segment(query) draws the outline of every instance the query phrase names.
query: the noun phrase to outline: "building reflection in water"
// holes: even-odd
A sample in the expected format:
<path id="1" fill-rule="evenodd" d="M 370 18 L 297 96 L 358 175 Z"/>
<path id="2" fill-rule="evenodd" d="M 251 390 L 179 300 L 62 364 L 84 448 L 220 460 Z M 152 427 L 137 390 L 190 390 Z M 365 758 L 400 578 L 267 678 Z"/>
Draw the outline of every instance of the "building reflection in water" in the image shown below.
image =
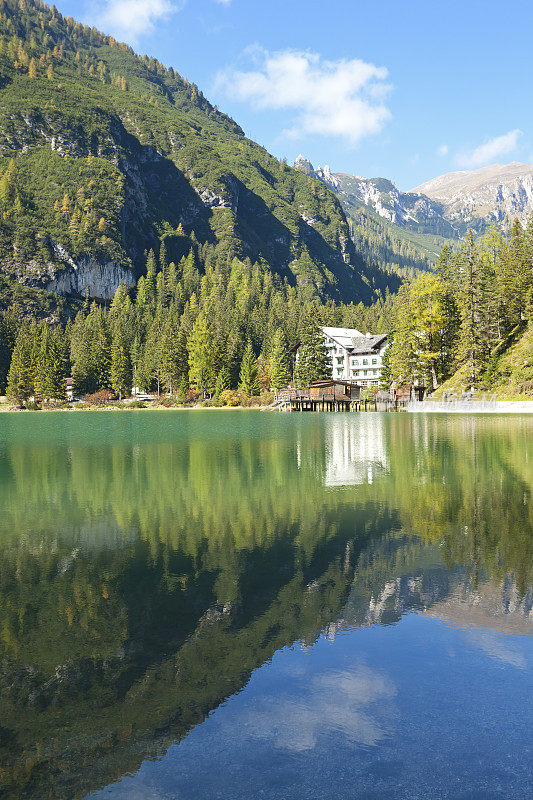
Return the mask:
<path id="1" fill-rule="evenodd" d="M 328 418 L 326 429 L 326 467 L 324 485 L 330 487 L 370 484 L 389 470 L 390 463 L 385 440 L 385 418 L 381 415 L 368 413 L 355 415 L 340 415 L 335 418 Z"/>

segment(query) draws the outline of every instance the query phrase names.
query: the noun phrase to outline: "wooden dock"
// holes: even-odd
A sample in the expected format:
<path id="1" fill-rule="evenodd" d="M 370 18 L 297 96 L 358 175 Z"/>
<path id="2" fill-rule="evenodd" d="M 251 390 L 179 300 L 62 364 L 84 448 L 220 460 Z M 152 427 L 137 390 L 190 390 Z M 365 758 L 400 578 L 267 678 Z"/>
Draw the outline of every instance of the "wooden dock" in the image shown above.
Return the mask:
<path id="1" fill-rule="evenodd" d="M 275 407 L 281 412 L 372 412 L 383 411 L 388 412 L 406 410 L 407 404 L 401 401 L 395 400 L 356 399 L 340 398 L 328 396 L 311 396 L 302 391 L 280 393 Z"/>

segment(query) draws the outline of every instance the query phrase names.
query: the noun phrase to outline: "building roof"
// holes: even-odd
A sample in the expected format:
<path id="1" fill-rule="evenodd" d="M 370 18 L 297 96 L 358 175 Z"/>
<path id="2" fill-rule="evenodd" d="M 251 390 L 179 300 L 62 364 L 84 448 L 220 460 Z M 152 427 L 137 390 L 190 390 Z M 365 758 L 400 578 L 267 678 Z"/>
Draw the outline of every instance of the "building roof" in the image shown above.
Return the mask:
<path id="1" fill-rule="evenodd" d="M 352 386 L 354 385 L 348 381 L 330 378 L 321 380 L 309 384 L 309 388 L 335 385 Z"/>
<path id="2" fill-rule="evenodd" d="M 374 352 L 380 348 L 387 338 L 387 334 L 380 334 L 378 335 L 372 335 L 353 337 L 351 343 L 351 349 L 353 354 L 361 354 Z"/>
<path id="3" fill-rule="evenodd" d="M 364 336 L 361 332 L 356 329 L 341 328 L 333 327 L 322 327 L 322 330 L 325 335 L 335 340 L 337 343 L 346 348 L 351 348 L 352 344 L 351 343 L 353 338 Z"/>
<path id="4" fill-rule="evenodd" d="M 372 335 L 368 333 L 365 335 L 356 329 L 328 327 L 321 327 L 324 334 L 335 341 L 344 348 L 351 354 L 357 354 L 370 353 L 374 352 L 380 348 L 387 338 L 387 334 Z"/>

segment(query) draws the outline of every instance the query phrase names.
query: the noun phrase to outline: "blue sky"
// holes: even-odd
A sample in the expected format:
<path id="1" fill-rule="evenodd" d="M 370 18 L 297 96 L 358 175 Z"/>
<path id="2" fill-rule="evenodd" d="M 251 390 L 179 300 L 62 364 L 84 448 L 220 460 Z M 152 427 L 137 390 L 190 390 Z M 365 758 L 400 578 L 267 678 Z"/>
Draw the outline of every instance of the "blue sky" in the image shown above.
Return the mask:
<path id="1" fill-rule="evenodd" d="M 503 3 L 449 0 L 440 3 L 356 0 L 267 0 L 55 0 L 57 8 L 128 42 L 139 52 L 150 54 L 199 85 L 207 97 L 240 123 L 247 135 L 290 164 L 301 151 L 316 165 L 328 163 L 334 171 L 391 178 L 404 190 L 445 172 L 513 161 L 533 162 L 533 111 L 528 88 L 532 74 L 531 32 L 533 24 L 533 5 L 521 0 Z"/>

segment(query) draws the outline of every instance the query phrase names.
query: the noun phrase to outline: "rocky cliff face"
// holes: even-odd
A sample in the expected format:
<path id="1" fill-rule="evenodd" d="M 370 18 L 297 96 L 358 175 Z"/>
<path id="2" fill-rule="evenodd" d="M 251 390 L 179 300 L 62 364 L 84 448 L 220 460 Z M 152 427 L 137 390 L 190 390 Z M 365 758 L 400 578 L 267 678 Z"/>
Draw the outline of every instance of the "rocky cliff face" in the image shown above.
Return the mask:
<path id="1" fill-rule="evenodd" d="M 506 165 L 493 165 L 474 171 L 465 171 L 450 173 L 436 178 L 413 189 L 413 193 L 424 194 L 433 201 L 442 204 L 446 218 L 459 230 L 470 227 L 478 231 L 493 223 L 505 229 L 509 228 L 516 216 L 524 225 L 533 210 L 533 165 L 526 165 L 516 162 Z"/>
<path id="2" fill-rule="evenodd" d="M 99 262 L 89 257 L 82 258 L 77 261 L 71 258 L 63 251 L 61 255 L 65 265 L 64 269 L 56 269 L 50 270 L 48 279 L 43 287 L 47 290 L 63 296 L 80 296 L 93 298 L 109 302 L 113 297 L 120 283 L 124 283 L 131 288 L 135 285 L 135 279 L 133 271 L 116 262 L 111 261 Z"/>
<path id="3" fill-rule="evenodd" d="M 243 134 L 242 128 L 207 101 L 197 86 L 152 58 L 139 57 L 128 47 L 44 5 L 13 0 L 1 0 L 0 36 L 0 178 L 3 184 L 0 236 L 0 277 L 64 293 L 109 299 L 121 279 L 130 282 L 144 272 L 148 250 L 158 251 L 164 238 L 167 258 L 177 264 L 193 250 L 201 272 L 206 260 L 255 262 L 311 295 L 327 298 L 370 301 L 376 288 L 390 288 L 389 275 L 367 267 L 350 238 L 349 226 L 338 198 L 325 187 L 316 193 L 302 174 L 288 167 Z M 58 243 L 64 251 L 61 256 L 53 243 Z"/>
<path id="4" fill-rule="evenodd" d="M 333 173 L 328 165 L 320 166 L 315 169 L 309 160 L 300 154 L 295 163 L 295 168 L 323 182 L 336 193 L 346 211 L 355 206 L 364 205 L 370 208 L 382 218 L 397 226 L 420 233 L 428 233 L 444 236 L 454 236 L 456 232 L 453 226 L 445 217 L 443 204 L 422 194 L 401 192 L 392 181 L 384 178 L 368 178 L 341 173 Z"/>
<path id="5" fill-rule="evenodd" d="M 477 233 L 481 233 L 493 223 L 506 231 L 517 216 L 524 225 L 533 210 L 533 165 L 525 165 L 516 162 L 508 165 L 494 165 L 477 170 L 456 172 L 440 176 L 407 192 L 400 191 L 391 180 L 383 178 L 367 178 L 341 173 L 332 173 L 329 166 L 314 168 L 310 161 L 300 154 L 295 163 L 296 168 L 327 184 L 338 196 L 345 208 L 358 203 L 367 206 L 384 219 L 400 227 L 419 233 L 427 233 L 454 238 L 461 237 L 470 227 Z"/>

